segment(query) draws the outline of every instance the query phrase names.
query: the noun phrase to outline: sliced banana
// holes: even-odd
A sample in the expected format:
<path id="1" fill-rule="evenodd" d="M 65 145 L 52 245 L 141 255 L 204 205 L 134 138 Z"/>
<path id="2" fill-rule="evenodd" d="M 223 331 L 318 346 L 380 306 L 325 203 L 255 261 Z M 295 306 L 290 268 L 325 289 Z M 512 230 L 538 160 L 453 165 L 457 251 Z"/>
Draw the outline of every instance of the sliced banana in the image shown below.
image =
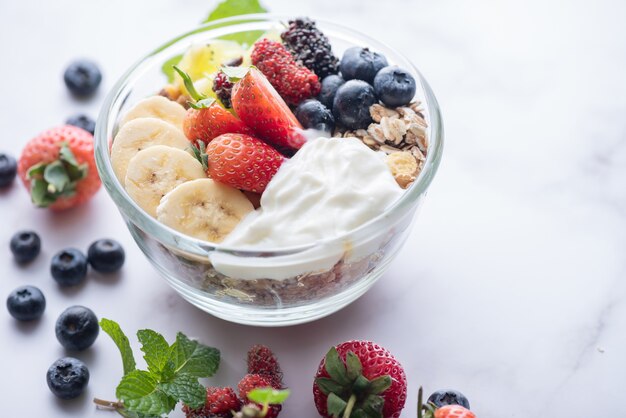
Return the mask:
<path id="1" fill-rule="evenodd" d="M 165 195 L 157 209 L 157 219 L 164 224 L 184 234 L 206 241 L 219 243 L 233 230 L 243 217 L 254 210 L 252 203 L 238 190 L 210 179 L 200 179 L 183 183 Z"/>
<path id="2" fill-rule="evenodd" d="M 156 145 L 141 151 L 132 158 L 129 163 L 125 181 L 126 190 L 134 201 L 151 216 L 156 217 L 157 208 L 163 196 L 182 183 L 192 180 L 206 178 L 206 175 L 201 163 L 194 158 L 188 153 L 182 150 L 162 145 Z"/>
<path id="3" fill-rule="evenodd" d="M 180 104 L 164 97 L 156 95 L 139 101 L 122 119 L 120 123 L 120 127 L 131 121 L 140 118 L 151 117 L 163 120 L 172 124 L 182 130 L 182 126 L 186 113 L 185 108 Z"/>
<path id="4" fill-rule="evenodd" d="M 139 118 L 129 122 L 122 127 L 117 134 L 113 142 L 111 150 L 111 160 L 114 171 L 120 182 L 124 183 L 129 162 L 138 152 L 151 146 L 158 145 L 165 145 L 180 149 L 186 149 L 190 144 L 181 130 L 178 129 L 171 124 L 155 118 Z"/>

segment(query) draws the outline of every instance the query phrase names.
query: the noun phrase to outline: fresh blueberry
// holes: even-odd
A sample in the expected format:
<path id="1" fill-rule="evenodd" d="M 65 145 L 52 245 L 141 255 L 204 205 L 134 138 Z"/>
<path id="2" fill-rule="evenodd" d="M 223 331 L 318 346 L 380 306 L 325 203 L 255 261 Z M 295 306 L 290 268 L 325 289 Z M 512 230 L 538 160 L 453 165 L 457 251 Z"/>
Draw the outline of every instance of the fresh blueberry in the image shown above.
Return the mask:
<path id="1" fill-rule="evenodd" d="M 84 280 L 86 276 L 88 267 L 85 255 L 80 251 L 74 248 L 70 248 L 61 251 L 52 258 L 51 265 L 51 273 L 54 279 L 61 285 L 66 286 L 76 285 Z"/>
<path id="2" fill-rule="evenodd" d="M 11 156 L 0 152 L 0 188 L 4 188 L 11 185 L 16 176 L 17 172 L 17 161 Z"/>
<path id="3" fill-rule="evenodd" d="M 379 70 L 388 65 L 387 59 L 381 54 L 371 51 L 367 48 L 355 47 L 351 47 L 345 51 L 340 63 L 340 70 L 344 80 L 357 79 L 363 80 L 371 84 Z"/>
<path id="4" fill-rule="evenodd" d="M 84 363 L 77 359 L 69 357 L 65 357 L 54 362 L 47 371 L 47 382 L 48 386 L 54 395 L 62 399 L 74 399 L 81 395 L 89 382 L 90 374 L 88 369 Z"/>
<path id="5" fill-rule="evenodd" d="M 393 108 L 409 104 L 414 97 L 416 90 L 416 82 L 413 76 L 407 71 L 396 66 L 388 66 L 379 71 L 374 80 L 373 84 L 376 95 L 386 106 Z"/>
<path id="6" fill-rule="evenodd" d="M 10 247 L 15 259 L 18 263 L 26 263 L 32 261 L 39 255 L 41 248 L 41 240 L 38 234 L 32 231 L 21 231 L 13 235 L 10 242 Z"/>
<path id="7" fill-rule="evenodd" d="M 448 405 L 459 405 L 469 410 L 470 408 L 469 402 L 467 398 L 461 393 L 457 391 L 453 390 L 439 390 L 430 395 L 427 402 L 435 404 L 438 407 L 442 407 Z"/>
<path id="8" fill-rule="evenodd" d="M 100 70 L 94 62 L 86 60 L 77 60 L 70 64 L 65 71 L 64 76 L 65 84 L 73 95 L 80 98 L 84 98 L 93 95 L 99 86 L 102 80 L 102 75 Z"/>
<path id="9" fill-rule="evenodd" d="M 88 250 L 88 260 L 90 265 L 97 271 L 103 273 L 112 273 L 118 271 L 123 265 L 125 261 L 125 252 L 122 246 L 117 241 L 110 239 L 100 239 L 91 244 Z"/>
<path id="10" fill-rule="evenodd" d="M 7 299 L 7 307 L 10 314 L 16 319 L 22 321 L 28 321 L 37 319 L 42 316 L 46 306 L 46 301 L 44 295 L 37 287 L 31 286 L 21 286 L 12 292 Z"/>
<path id="11" fill-rule="evenodd" d="M 78 114 L 71 117 L 66 120 L 66 124 L 74 126 L 81 128 L 90 133 L 94 136 L 95 128 L 95 121 L 88 116 L 83 114 Z"/>
<path id="12" fill-rule="evenodd" d="M 337 122 L 350 129 L 365 129 L 372 121 L 369 108 L 377 102 L 373 87 L 364 81 L 360 80 L 349 80 L 339 88 L 333 102 L 333 112 Z"/>
<path id="13" fill-rule="evenodd" d="M 330 75 L 321 80 L 321 89 L 319 94 L 318 99 L 323 105 L 332 110 L 333 100 L 339 87 L 345 83 L 345 80 L 341 76 L 337 75 Z"/>
<path id="14" fill-rule="evenodd" d="M 69 350 L 81 351 L 90 347 L 96 339 L 99 333 L 99 328 L 98 319 L 92 310 L 83 306 L 73 306 L 66 309 L 59 317 L 56 322 L 55 331 L 58 340 L 63 347 Z"/>
<path id="15" fill-rule="evenodd" d="M 325 106 L 317 100 L 310 99 L 301 103 L 295 110 L 295 116 L 305 129 L 314 129 L 332 134 L 335 126 L 335 120 L 331 111 Z"/>

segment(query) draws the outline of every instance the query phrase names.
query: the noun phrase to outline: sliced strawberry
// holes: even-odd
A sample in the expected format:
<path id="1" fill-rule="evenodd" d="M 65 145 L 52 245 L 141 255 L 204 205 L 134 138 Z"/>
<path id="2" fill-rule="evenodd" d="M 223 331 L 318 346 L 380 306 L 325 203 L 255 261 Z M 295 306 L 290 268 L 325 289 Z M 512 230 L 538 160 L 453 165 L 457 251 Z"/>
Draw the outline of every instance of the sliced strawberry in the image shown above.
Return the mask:
<path id="1" fill-rule="evenodd" d="M 283 99 L 262 73 L 252 66 L 246 73 L 233 87 L 231 100 L 233 108 L 240 119 L 255 132 L 256 136 L 278 147 L 285 147 L 298 149 L 305 143 L 305 138 L 302 133 L 302 127 Z"/>
<path id="2" fill-rule="evenodd" d="M 253 131 L 230 112 L 222 107 L 219 103 L 214 102 L 207 107 L 198 109 L 191 108 L 187 110 L 186 116 L 183 122 L 183 130 L 188 139 L 193 142 L 200 140 L 207 144 L 217 136 L 228 133 L 239 133 L 251 135 Z"/>

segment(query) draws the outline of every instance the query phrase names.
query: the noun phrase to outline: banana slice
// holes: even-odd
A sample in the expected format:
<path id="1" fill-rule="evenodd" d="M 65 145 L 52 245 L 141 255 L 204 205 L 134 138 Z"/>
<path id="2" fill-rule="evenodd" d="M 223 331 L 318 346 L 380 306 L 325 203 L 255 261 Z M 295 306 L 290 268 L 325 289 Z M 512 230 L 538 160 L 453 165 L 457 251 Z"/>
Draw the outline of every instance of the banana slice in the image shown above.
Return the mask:
<path id="1" fill-rule="evenodd" d="M 190 144 L 183 132 L 175 127 L 171 124 L 155 118 L 139 118 L 129 122 L 122 127 L 117 134 L 113 142 L 111 150 L 111 160 L 114 171 L 120 182 L 124 183 L 129 162 L 139 151 L 154 145 L 165 145 L 180 149 L 186 149 Z"/>
<path id="2" fill-rule="evenodd" d="M 132 199 L 151 216 L 156 217 L 157 208 L 163 196 L 184 182 L 192 180 L 206 178 L 202 165 L 188 153 L 179 149 L 161 145 L 156 145 L 141 151 L 132 158 L 129 163 L 125 181 L 125 187 Z"/>
<path id="3" fill-rule="evenodd" d="M 218 243 L 224 239 L 246 215 L 254 210 L 251 202 L 238 190 L 210 179 L 200 179 L 183 183 L 165 195 L 157 209 L 157 219 L 166 225 L 184 234 L 206 241 Z"/>
<path id="4" fill-rule="evenodd" d="M 186 114 L 185 108 L 177 102 L 170 100 L 162 96 L 153 96 L 140 101 L 123 117 L 120 123 L 120 127 L 133 120 L 140 118 L 151 117 L 163 120 L 172 124 L 182 130 L 182 124 Z"/>

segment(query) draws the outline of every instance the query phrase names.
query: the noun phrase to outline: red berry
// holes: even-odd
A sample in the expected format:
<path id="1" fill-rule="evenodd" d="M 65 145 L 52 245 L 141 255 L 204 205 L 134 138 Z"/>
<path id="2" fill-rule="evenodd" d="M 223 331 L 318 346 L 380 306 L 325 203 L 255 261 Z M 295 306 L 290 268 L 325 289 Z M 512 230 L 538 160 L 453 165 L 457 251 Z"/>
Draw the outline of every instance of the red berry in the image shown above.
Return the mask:
<path id="1" fill-rule="evenodd" d="M 346 357 L 350 351 L 359 359 L 362 367 L 361 375 L 370 381 L 385 376 L 390 378 L 390 386 L 378 394 L 384 401 L 382 409 L 382 418 L 398 418 L 404 406 L 406 400 L 407 384 L 405 373 L 401 365 L 389 351 L 374 343 L 367 341 L 348 341 L 335 347 L 340 362 L 346 365 Z M 313 386 L 314 397 L 316 406 L 321 416 L 328 418 L 332 417 L 327 410 L 327 397 L 330 392 L 323 390 L 317 381 L 331 378 L 325 366 L 327 361 L 331 360 L 332 349 L 325 359 L 321 360 L 316 376 L 316 381 Z M 357 400 L 353 411 L 357 410 L 368 399 L 363 399 L 352 393 L 352 385 L 356 379 L 344 376 L 345 381 L 340 382 L 332 379 L 336 383 L 346 390 L 335 394 L 347 401 L 350 397 L 355 395 Z"/>
<path id="2" fill-rule="evenodd" d="M 469 410 L 461 406 L 457 405 L 447 405 L 437 409 L 434 414 L 434 418 L 476 418 L 475 414 Z"/>
<path id="3" fill-rule="evenodd" d="M 41 207 L 45 207 L 55 210 L 65 210 L 85 203 L 99 190 L 101 183 L 95 163 L 93 137 L 89 132 L 77 127 L 67 125 L 47 130 L 29 141 L 23 150 L 18 165 L 18 173 L 24 184 L 30 192 L 34 203 Z M 52 192 L 41 193 L 42 187 L 45 191 L 48 183 L 43 177 L 43 168 L 53 164 L 62 167 L 57 169 L 68 175 L 69 180 L 63 189 Z M 65 144 L 67 150 L 75 159 L 75 163 L 68 160 L 69 154 L 61 152 Z M 33 177 L 28 176 L 30 169 L 39 165 L 41 170 L 31 173 Z"/>
<path id="4" fill-rule="evenodd" d="M 272 351 L 267 346 L 261 345 L 254 345 L 248 352 L 247 357 L 248 373 L 253 374 L 258 374 L 266 376 L 273 380 L 272 387 L 282 387 L 282 381 L 283 375 L 276 357 Z"/>
<path id="5" fill-rule="evenodd" d="M 265 38 L 253 44 L 255 45 L 251 54 L 251 61 L 268 79 L 278 92 L 285 100 L 288 104 L 297 105 L 307 99 L 317 96 L 320 92 L 321 86 L 317 75 L 307 68 L 299 64 L 283 44 Z"/>
<path id="6" fill-rule="evenodd" d="M 233 388 L 227 387 L 208 387 L 207 390 L 205 407 L 192 409 L 187 406 L 183 406 L 183 410 L 187 418 L 221 417 L 231 417 L 232 415 L 231 411 L 238 411 L 241 407 L 241 401 L 237 396 Z"/>
<path id="7" fill-rule="evenodd" d="M 255 132 L 257 137 L 278 147 L 298 149 L 304 144 L 305 139 L 302 133 L 302 127 L 285 102 L 263 74 L 252 67 L 241 80 L 237 82 L 233 88 L 231 101 L 233 108 L 240 119 Z"/>
<path id="8" fill-rule="evenodd" d="M 280 389 L 280 386 L 276 386 L 270 377 L 258 374 L 248 374 L 238 383 L 239 396 L 246 402 L 250 402 L 247 397 L 248 393 L 254 389 L 272 387 L 276 389 Z M 282 405 L 271 405 L 265 418 L 276 418 L 282 409 Z"/>
<path id="9" fill-rule="evenodd" d="M 207 144 L 217 136 L 228 133 L 235 133 L 252 134 L 252 131 L 240 120 L 230 112 L 217 103 L 213 103 L 208 108 L 196 109 L 192 108 L 188 109 L 183 124 L 183 130 L 187 138 L 194 143 L 198 140 L 200 140 Z"/>
<path id="10" fill-rule="evenodd" d="M 205 149 L 208 156 L 208 172 L 212 179 L 239 189 L 258 193 L 262 193 L 285 159 L 281 154 L 269 145 L 249 135 L 237 134 L 224 134 L 213 139 Z"/>
<path id="11" fill-rule="evenodd" d="M 221 70 L 216 76 L 213 82 L 212 89 L 225 107 L 230 108 L 232 107 L 231 100 L 231 96 L 233 85 L 228 76 Z"/>

